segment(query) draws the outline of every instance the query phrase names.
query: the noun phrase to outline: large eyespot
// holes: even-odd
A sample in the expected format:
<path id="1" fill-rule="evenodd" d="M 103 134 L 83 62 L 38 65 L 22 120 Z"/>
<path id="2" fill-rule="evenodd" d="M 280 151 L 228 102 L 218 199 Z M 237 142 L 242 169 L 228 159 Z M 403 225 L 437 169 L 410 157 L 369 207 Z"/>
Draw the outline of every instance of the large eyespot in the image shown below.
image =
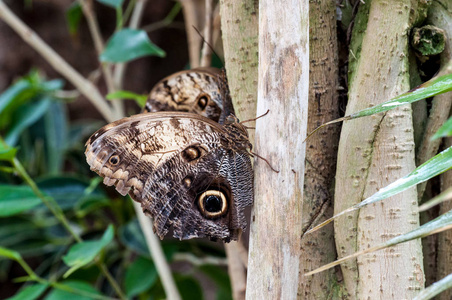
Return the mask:
<path id="1" fill-rule="evenodd" d="M 112 165 L 116 165 L 118 164 L 120 160 L 118 155 L 112 155 L 109 159 L 109 163 Z"/>
<path id="2" fill-rule="evenodd" d="M 209 100 L 209 96 L 207 94 L 203 94 L 199 96 L 197 100 L 197 104 L 200 109 L 203 110 L 205 109 L 207 105 Z"/>
<path id="3" fill-rule="evenodd" d="M 228 210 L 228 205 L 226 197 L 224 193 L 220 191 L 216 190 L 209 190 L 202 193 L 197 199 L 199 208 L 201 213 L 206 217 L 212 219 L 220 217 L 226 214 Z"/>

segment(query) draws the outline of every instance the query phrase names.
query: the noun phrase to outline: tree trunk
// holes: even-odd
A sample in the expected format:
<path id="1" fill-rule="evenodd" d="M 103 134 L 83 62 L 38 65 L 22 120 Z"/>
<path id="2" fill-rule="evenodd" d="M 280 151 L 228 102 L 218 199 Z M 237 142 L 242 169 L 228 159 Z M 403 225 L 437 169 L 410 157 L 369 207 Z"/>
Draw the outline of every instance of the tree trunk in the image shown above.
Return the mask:
<path id="1" fill-rule="evenodd" d="M 410 106 L 405 106 L 381 114 L 344 123 L 339 146 L 335 198 L 335 212 L 337 213 L 361 201 L 395 180 L 407 174 L 415 168 L 414 155 L 413 129 Z M 367 28 L 362 40 L 362 49 L 350 87 L 347 114 L 381 103 L 409 89 L 409 80 L 407 48 L 411 3 L 407 0 L 391 1 L 373 0 L 370 5 Z M 358 257 L 358 267 L 341 266 L 348 291 L 352 298 L 361 299 L 409 299 L 414 297 L 424 285 L 421 244 L 419 239 L 383 250 Z M 397 235 L 419 227 L 416 189 L 412 188 L 382 202 L 360 209 L 358 219 L 349 216 L 338 219 L 335 225 L 337 250 L 340 257 L 377 245 Z"/>
<path id="2" fill-rule="evenodd" d="M 309 53 L 308 42 L 309 12 L 308 1 L 291 1 L 261 0 L 259 4 L 259 70 L 257 114 L 264 114 L 268 109 L 270 114 L 256 121 L 256 148 L 258 153 L 280 171 L 276 174 L 263 159 L 258 159 L 255 164 L 255 203 L 253 209 L 250 236 L 250 249 L 247 288 L 247 299 L 295 299 L 297 295 L 299 272 L 299 254 L 301 245 L 303 189 L 305 150 L 304 139 L 306 135 L 309 74 Z"/>
<path id="3" fill-rule="evenodd" d="M 220 5 L 223 45 L 229 87 L 237 116 L 241 120 L 253 119 L 256 114 L 258 63 L 258 9 L 257 2 L 252 0 L 241 1 L 225 0 L 221 0 Z M 229 261 L 228 265 L 234 299 L 236 300 L 245 298 L 247 266 L 242 261 L 238 260 L 238 246 L 235 242 L 231 242 L 230 245 L 225 245 Z M 254 144 L 254 130 L 249 130 L 250 141 Z M 242 242 L 246 243 L 242 235 Z M 233 256 L 235 253 L 235 259 L 233 262 Z"/>
<path id="4" fill-rule="evenodd" d="M 310 79 L 308 118 L 308 132 L 313 131 L 317 126 L 339 117 L 338 92 L 338 50 L 336 34 L 336 6 L 333 1 L 325 0 L 310 1 Z M 332 216 L 333 211 L 331 190 L 334 177 L 339 134 L 339 125 L 325 127 L 306 141 L 306 164 L 302 215 L 303 233 L 313 224 L 319 223 Z M 302 236 L 300 254 L 300 273 L 298 297 L 302 299 L 328 299 L 333 293 L 333 287 L 336 283 L 334 268 L 308 277 L 303 276 L 304 273 L 319 267 L 334 260 L 336 256 L 332 224 L 311 234 Z"/>

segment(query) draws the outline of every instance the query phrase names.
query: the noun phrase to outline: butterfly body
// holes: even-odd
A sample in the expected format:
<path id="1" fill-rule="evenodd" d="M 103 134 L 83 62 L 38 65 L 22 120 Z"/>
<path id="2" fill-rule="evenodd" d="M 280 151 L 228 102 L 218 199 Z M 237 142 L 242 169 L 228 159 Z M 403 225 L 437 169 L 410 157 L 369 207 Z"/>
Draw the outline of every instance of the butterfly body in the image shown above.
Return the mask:
<path id="1" fill-rule="evenodd" d="M 142 114 L 119 120 L 103 127 L 91 136 L 87 143 L 86 156 L 91 169 L 103 177 L 105 185 L 114 185 L 122 195 L 129 193 L 133 199 L 141 203 L 144 212 L 154 219 L 154 230 L 162 238 L 173 226 L 173 234 L 176 238 L 185 239 L 196 237 L 206 237 L 228 241 L 237 239 L 246 226 L 244 208 L 253 203 L 253 180 L 251 163 L 248 151 L 251 147 L 245 127 L 237 122 L 227 122 L 223 125 L 197 114 L 181 112 L 159 112 Z"/>

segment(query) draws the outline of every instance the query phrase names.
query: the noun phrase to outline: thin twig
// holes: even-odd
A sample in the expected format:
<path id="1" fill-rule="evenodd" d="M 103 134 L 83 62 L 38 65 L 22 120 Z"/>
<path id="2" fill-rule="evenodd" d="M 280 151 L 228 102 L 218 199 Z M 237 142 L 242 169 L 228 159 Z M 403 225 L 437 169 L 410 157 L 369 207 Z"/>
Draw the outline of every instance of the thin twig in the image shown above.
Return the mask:
<path id="1" fill-rule="evenodd" d="M 142 17 L 145 5 L 147 1 L 148 0 L 137 0 L 131 18 L 130 22 L 128 27 L 134 29 L 138 28 L 140 22 Z M 114 78 L 115 86 L 120 90 L 121 90 L 123 85 L 123 80 L 127 64 L 125 63 L 119 63 L 115 65 Z"/>
<path id="2" fill-rule="evenodd" d="M 147 244 L 156 267 L 163 285 L 166 294 L 166 298 L 169 299 L 180 300 L 181 297 L 176 286 L 170 269 L 165 257 L 159 240 L 157 236 L 153 233 L 152 229 L 153 227 L 151 219 L 144 215 L 141 208 L 140 204 L 138 202 L 134 202 L 134 208 L 141 228 L 146 239 Z"/>
<path id="3" fill-rule="evenodd" d="M 89 99 L 106 120 L 110 122 L 114 121 L 112 108 L 107 104 L 97 88 L 92 83 L 87 80 L 71 66 L 58 54 L 50 47 L 32 30 L 25 24 L 0 0 L 0 18 L 4 20 L 13 30 L 21 36 L 23 40 L 29 44 L 34 49 L 41 54 L 42 57 L 58 72 L 73 84 L 85 97 Z"/>
<path id="4" fill-rule="evenodd" d="M 212 51 L 211 47 L 213 47 L 212 43 L 213 39 L 212 29 L 213 15 L 213 11 L 214 9 L 213 4 L 213 0 L 205 0 L 205 16 L 204 37 L 205 41 L 202 48 L 202 54 L 200 64 L 201 67 L 209 67 L 211 64 Z"/>
<path id="5" fill-rule="evenodd" d="M 199 30 L 203 25 L 201 22 L 202 18 L 198 16 L 203 12 L 204 6 L 202 0 L 180 0 L 183 8 L 184 18 L 187 35 L 188 44 L 189 52 L 189 60 L 191 68 L 196 68 L 200 66 L 201 37 L 193 30 L 193 26 Z"/>
<path id="6" fill-rule="evenodd" d="M 206 257 L 198 257 L 190 253 L 176 253 L 173 258 L 174 261 L 185 261 L 190 263 L 195 266 L 210 265 L 223 266 L 227 266 L 228 262 L 226 258 L 214 257 L 210 256 Z"/>
<path id="7" fill-rule="evenodd" d="M 97 55 L 100 55 L 104 50 L 104 43 L 102 38 L 97 20 L 93 8 L 92 0 L 78 0 L 82 8 L 84 14 L 87 21 L 90 32 L 96 49 Z M 115 85 L 114 84 L 113 75 L 111 71 L 110 65 L 106 63 L 101 63 L 101 65 L 107 87 L 109 93 L 112 93 L 116 91 Z M 121 100 L 115 98 L 112 102 L 113 111 L 115 115 L 113 117 L 114 119 L 118 119 L 124 116 L 123 104 Z"/>

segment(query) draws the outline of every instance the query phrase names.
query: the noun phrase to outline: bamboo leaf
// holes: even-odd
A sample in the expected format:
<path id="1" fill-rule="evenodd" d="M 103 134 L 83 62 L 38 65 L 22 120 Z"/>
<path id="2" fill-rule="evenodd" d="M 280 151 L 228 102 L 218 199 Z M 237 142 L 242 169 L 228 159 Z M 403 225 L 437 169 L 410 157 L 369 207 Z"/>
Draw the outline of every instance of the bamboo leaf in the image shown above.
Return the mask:
<path id="1" fill-rule="evenodd" d="M 71 268 L 64 274 L 64 277 L 67 277 L 75 271 L 80 268 L 92 262 L 99 253 L 112 241 L 114 233 L 113 226 L 109 224 L 109 226 L 100 240 L 87 241 L 73 245 L 69 250 L 67 254 L 63 257 L 63 261 Z"/>
<path id="2" fill-rule="evenodd" d="M 452 91 L 452 74 L 447 74 L 439 77 L 435 77 L 413 89 L 390 100 L 385 102 L 340 118 L 331 121 L 321 125 L 308 134 L 305 140 L 306 140 L 321 128 L 338 122 L 350 120 L 372 115 L 390 110 L 399 106 L 411 103 L 446 92 Z"/>
<path id="3" fill-rule="evenodd" d="M 75 3 L 74 1 L 66 12 L 66 19 L 69 30 L 69 33 L 72 35 L 76 34 L 80 23 L 80 21 L 83 15 L 82 9 L 79 2 L 75 1 Z"/>
<path id="4" fill-rule="evenodd" d="M 433 140 L 444 137 L 452 136 L 452 117 L 451 117 L 442 125 L 432 137 L 431 140 Z"/>
<path id="5" fill-rule="evenodd" d="M 45 299 L 46 300 L 88 300 L 104 298 L 92 285 L 84 281 L 69 280 L 58 285 L 59 289 L 53 289 Z"/>
<path id="6" fill-rule="evenodd" d="M 413 300 L 423 300 L 432 299 L 433 297 L 446 290 L 452 288 L 452 274 L 449 274 L 449 275 L 438 281 L 432 284 L 428 287 L 420 292 Z"/>
<path id="7" fill-rule="evenodd" d="M 352 114 L 344 118 L 350 119 L 354 119 L 375 114 L 389 110 L 399 106 L 414 102 L 443 93 L 450 91 L 452 91 L 452 74 L 448 74 L 439 77 L 435 77 L 430 80 L 411 90 L 390 100 L 375 106 L 357 112 Z"/>
<path id="8" fill-rule="evenodd" d="M 167 54 L 163 50 L 151 42 L 145 31 L 133 29 L 124 29 L 115 33 L 108 42 L 104 51 L 100 56 L 100 60 L 104 62 L 126 62 L 141 57 L 151 55 L 163 57 Z"/>
<path id="9" fill-rule="evenodd" d="M 347 213 L 355 211 L 369 204 L 374 203 L 395 195 L 407 189 L 427 180 L 440 174 L 452 168 L 452 147 L 449 147 L 426 162 L 404 177 L 399 179 L 385 187 L 380 189 L 379 191 L 361 202 L 335 215 L 331 218 L 325 221 L 306 232 L 310 233 L 324 226 L 332 221 L 336 218 Z"/>
<path id="10" fill-rule="evenodd" d="M 370 248 L 362 251 L 357 252 L 353 254 L 342 258 L 336 261 L 321 267 L 305 274 L 307 276 L 326 270 L 335 266 L 347 260 L 358 256 L 364 254 L 369 253 L 389 247 L 402 243 L 415 239 L 424 237 L 429 235 L 447 230 L 452 228 L 452 210 L 435 219 L 422 225 L 414 230 L 391 239 L 375 247 Z"/>
<path id="11" fill-rule="evenodd" d="M 421 212 L 426 210 L 445 201 L 449 201 L 452 200 L 452 187 L 450 187 L 435 197 L 425 203 L 419 207 L 419 211 Z"/>

